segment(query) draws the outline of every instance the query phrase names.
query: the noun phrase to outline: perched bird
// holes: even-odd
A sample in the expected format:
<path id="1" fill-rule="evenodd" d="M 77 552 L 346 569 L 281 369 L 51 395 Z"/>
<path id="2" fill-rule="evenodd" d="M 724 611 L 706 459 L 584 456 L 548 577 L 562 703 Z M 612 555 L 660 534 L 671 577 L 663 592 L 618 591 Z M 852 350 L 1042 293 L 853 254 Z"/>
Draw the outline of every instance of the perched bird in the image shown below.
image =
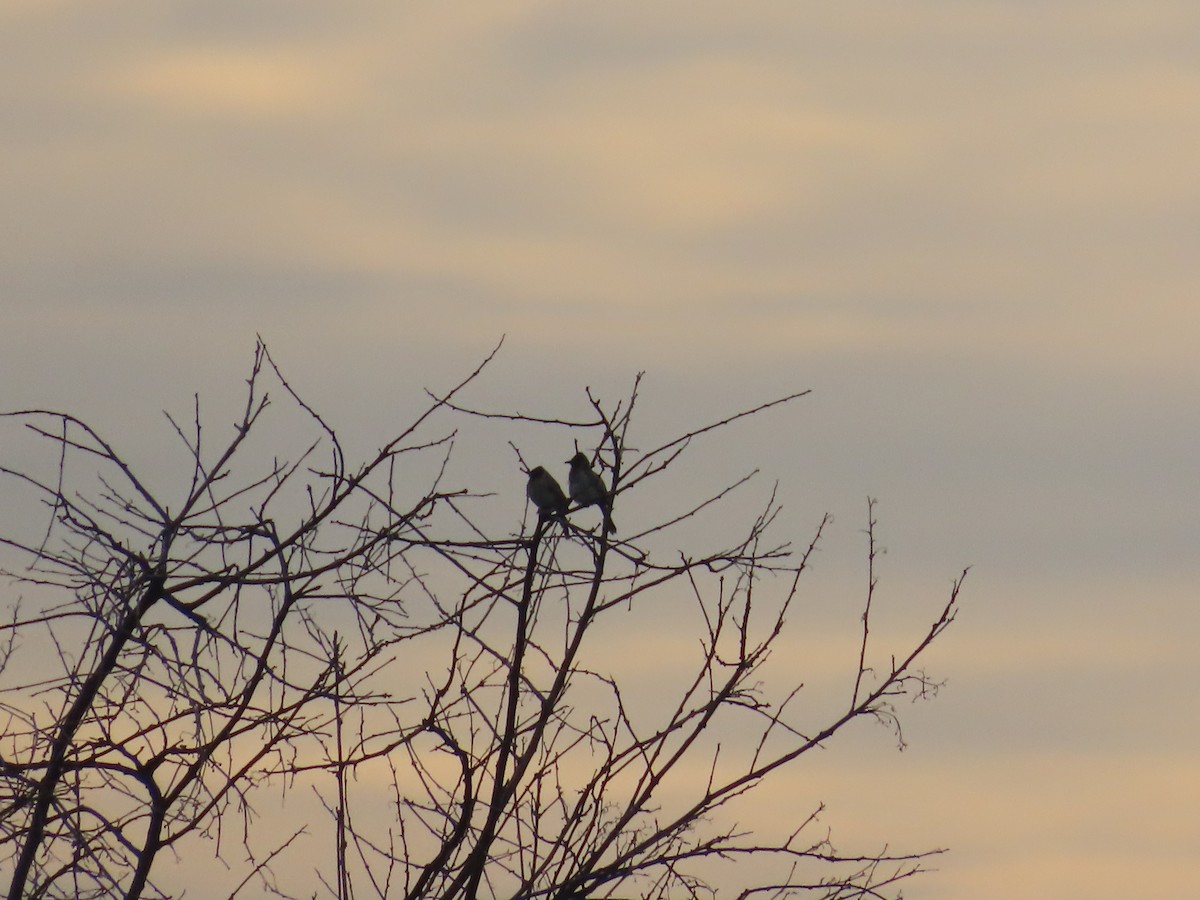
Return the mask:
<path id="1" fill-rule="evenodd" d="M 603 514 L 605 531 L 611 533 L 617 532 L 611 516 L 609 491 L 598 474 L 593 471 L 585 454 L 578 452 L 569 460 L 570 468 L 568 483 L 570 498 L 581 506 L 599 505 Z"/>
<path id="2" fill-rule="evenodd" d="M 528 498 L 538 509 L 540 518 L 552 516 L 560 517 L 564 515 L 568 507 L 568 500 L 558 482 L 542 466 L 537 466 L 528 472 L 527 493 Z"/>

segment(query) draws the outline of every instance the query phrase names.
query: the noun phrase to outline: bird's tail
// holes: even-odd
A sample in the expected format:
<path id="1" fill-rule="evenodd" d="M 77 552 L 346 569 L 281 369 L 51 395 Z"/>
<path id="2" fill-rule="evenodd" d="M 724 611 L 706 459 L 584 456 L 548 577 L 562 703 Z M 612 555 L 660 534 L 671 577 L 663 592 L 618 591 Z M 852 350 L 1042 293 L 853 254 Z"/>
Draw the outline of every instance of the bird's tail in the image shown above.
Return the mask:
<path id="1" fill-rule="evenodd" d="M 611 515 L 608 502 L 601 504 L 601 508 L 603 515 L 604 529 L 606 533 L 616 533 L 617 529 Z"/>

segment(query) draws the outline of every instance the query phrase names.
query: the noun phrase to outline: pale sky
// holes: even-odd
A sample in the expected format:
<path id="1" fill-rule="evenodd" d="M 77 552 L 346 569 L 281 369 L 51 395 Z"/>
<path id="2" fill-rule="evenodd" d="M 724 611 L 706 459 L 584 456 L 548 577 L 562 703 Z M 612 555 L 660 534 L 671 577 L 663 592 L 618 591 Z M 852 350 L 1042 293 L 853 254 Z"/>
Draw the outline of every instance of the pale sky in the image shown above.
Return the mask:
<path id="1" fill-rule="evenodd" d="M 431 386 L 445 387 L 508 335 L 479 402 L 541 413 L 583 409 L 585 385 L 615 400 L 644 369 L 645 410 L 667 434 L 796 389 L 814 390 L 784 417 L 754 423 L 703 478 L 756 467 L 780 483 L 790 537 L 805 539 L 826 509 L 837 517 L 813 584 L 858 602 L 866 495 L 880 498 L 884 589 L 917 626 L 969 564 L 962 615 L 930 660 L 949 685 L 935 702 L 911 709 L 907 751 L 898 755 L 881 729 L 861 731 L 821 759 L 821 789 L 805 781 L 799 801 L 826 800 L 840 841 L 951 847 L 906 898 L 1093 900 L 1189 896 L 1200 876 L 1200 596 L 1200 361 L 1200 6 L 1193 2 L 653 3 L 420 3 L 210 2 L 82 4 L 9 0 L 0 9 L 0 407 L 58 407 L 144 448 L 168 441 L 160 409 L 187 410 L 194 391 L 218 404 L 238 395 L 258 332 L 294 382 L 358 446 L 376 447 Z M 490 447 L 466 448 L 485 490 L 511 490 L 517 516 L 524 488 Z"/>

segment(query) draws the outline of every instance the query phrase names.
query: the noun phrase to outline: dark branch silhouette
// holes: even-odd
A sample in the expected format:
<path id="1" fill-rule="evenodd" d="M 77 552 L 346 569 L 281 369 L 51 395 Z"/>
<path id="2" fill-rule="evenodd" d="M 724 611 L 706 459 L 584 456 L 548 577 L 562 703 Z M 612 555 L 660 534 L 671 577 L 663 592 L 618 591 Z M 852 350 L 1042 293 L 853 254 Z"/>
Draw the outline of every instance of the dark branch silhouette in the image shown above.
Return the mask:
<path id="1" fill-rule="evenodd" d="M 820 831 L 816 798 L 784 835 L 729 815 L 730 806 L 864 716 L 887 723 L 902 744 L 897 698 L 930 696 L 940 686 L 919 667 L 922 655 L 956 618 L 961 575 L 913 644 L 879 653 L 870 620 L 878 600 L 875 501 L 868 502 L 868 578 L 857 654 L 839 711 L 814 724 L 803 683 L 780 683 L 767 661 L 786 640 L 801 581 L 831 520 L 826 516 L 799 550 L 774 536 L 779 508 L 773 492 L 759 513 L 740 525 L 721 510 L 755 474 L 684 497 L 639 522 L 624 513 L 619 540 L 611 514 L 746 416 L 769 415 L 806 394 L 797 392 L 636 449 L 629 440 L 643 378 L 612 408 L 588 392 L 584 417 L 477 411 L 461 398 L 499 348 L 449 391 L 430 392 L 428 406 L 370 457 L 355 463 L 326 419 L 304 401 L 259 342 L 238 421 L 215 446 L 197 400 L 190 425 L 168 418 L 185 460 L 163 489 L 82 419 L 45 409 L 5 413 L 0 424 L 40 449 L 0 472 L 22 513 L 0 541 L 6 575 L 24 594 L 0 626 L 0 871 L 11 872 L 8 897 L 166 897 L 177 859 L 206 852 L 226 866 L 232 896 L 252 888 L 287 895 L 286 871 L 301 871 L 304 896 L 438 898 L 692 897 L 710 893 L 709 878 L 737 884 L 730 897 L 886 897 L 940 851 L 843 853 Z M 580 502 L 500 535 L 482 523 L 488 504 L 521 502 L 519 483 L 508 496 L 447 483 L 457 427 L 472 419 L 504 430 L 523 468 L 522 438 L 535 431 L 557 434 L 564 456 L 579 451 L 600 480 L 572 490 Z M 620 637 L 662 629 L 669 608 L 672 646 L 682 648 L 653 679 L 619 648 Z M 268 798 L 288 810 L 311 796 L 327 815 L 270 833 L 254 827 Z M 710 515 L 714 550 L 692 551 L 671 543 L 680 524 Z M 263 451 L 277 416 L 289 430 L 278 454 Z"/>

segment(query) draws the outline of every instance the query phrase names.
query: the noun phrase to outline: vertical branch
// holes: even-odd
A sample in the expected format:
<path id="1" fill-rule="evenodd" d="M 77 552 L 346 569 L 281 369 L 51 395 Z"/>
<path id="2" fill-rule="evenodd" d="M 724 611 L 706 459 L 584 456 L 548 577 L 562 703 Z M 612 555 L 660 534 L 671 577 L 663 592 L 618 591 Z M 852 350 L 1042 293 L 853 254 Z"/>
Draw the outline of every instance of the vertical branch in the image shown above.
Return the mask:
<path id="1" fill-rule="evenodd" d="M 877 582 L 875 571 L 875 563 L 877 552 L 874 533 L 876 522 L 874 515 L 875 499 L 868 497 L 868 523 L 867 527 L 868 543 L 868 586 L 866 600 L 862 617 L 862 635 L 859 652 L 858 667 L 855 679 L 850 709 L 854 710 L 858 705 L 862 681 L 866 670 L 865 661 L 869 636 L 871 606 Z"/>
<path id="2" fill-rule="evenodd" d="M 516 753 L 520 691 L 520 685 L 528 636 L 528 616 L 533 597 L 539 547 L 546 532 L 557 519 L 541 515 L 530 542 L 521 596 L 517 609 L 513 656 L 508 669 L 507 688 L 504 724 L 500 732 L 500 743 L 488 812 L 475 845 L 460 874 L 446 895 L 453 896 L 461 884 L 465 884 L 464 895 L 468 900 L 476 898 L 499 821 L 507 808 L 508 802 L 522 773 L 520 769 L 515 770 L 510 783 L 508 776 L 508 765 Z"/>
<path id="3" fill-rule="evenodd" d="M 139 779 L 147 790 L 149 797 L 149 819 L 142 848 L 138 855 L 130 886 L 125 895 L 125 900 L 138 900 L 144 891 L 152 865 L 161 846 L 162 832 L 167 812 L 167 806 L 151 771 L 143 770 L 138 773 Z"/>
<path id="4" fill-rule="evenodd" d="M 333 637 L 333 673 L 334 681 L 332 690 L 335 720 L 337 805 L 336 812 L 336 875 L 338 900 L 348 900 L 351 896 L 350 878 L 346 860 L 347 842 L 347 820 L 346 759 L 343 738 L 343 705 L 341 693 L 344 674 L 342 658 L 343 646 L 339 634 L 335 631 Z"/>

